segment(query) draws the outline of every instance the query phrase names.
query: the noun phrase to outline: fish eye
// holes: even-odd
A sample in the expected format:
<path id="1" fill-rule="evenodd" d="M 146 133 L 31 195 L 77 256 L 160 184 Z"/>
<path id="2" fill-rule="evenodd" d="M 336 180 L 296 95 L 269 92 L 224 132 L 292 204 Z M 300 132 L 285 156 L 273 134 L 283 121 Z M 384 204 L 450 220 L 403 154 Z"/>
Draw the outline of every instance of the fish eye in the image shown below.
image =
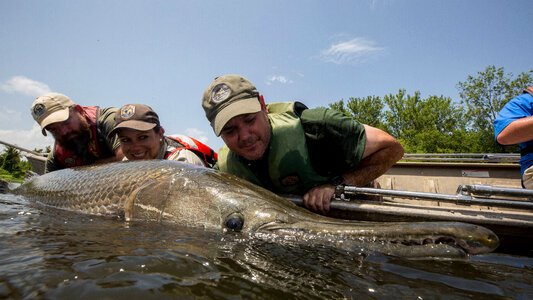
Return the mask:
<path id="1" fill-rule="evenodd" d="M 226 218 L 225 223 L 226 228 L 230 230 L 235 232 L 239 232 L 242 230 L 244 223 L 244 217 L 242 214 L 238 213 L 232 213 Z"/>

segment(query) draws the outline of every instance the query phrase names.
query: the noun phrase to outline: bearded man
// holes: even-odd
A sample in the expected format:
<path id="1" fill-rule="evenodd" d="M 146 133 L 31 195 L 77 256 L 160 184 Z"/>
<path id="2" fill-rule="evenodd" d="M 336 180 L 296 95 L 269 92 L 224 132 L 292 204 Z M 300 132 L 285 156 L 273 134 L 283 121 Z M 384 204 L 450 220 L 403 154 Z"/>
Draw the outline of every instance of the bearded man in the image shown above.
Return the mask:
<path id="1" fill-rule="evenodd" d="M 108 138 L 108 135 L 115 126 L 114 118 L 117 108 L 101 108 L 97 106 L 81 106 L 76 104 L 65 95 L 57 93 L 47 93 L 34 101 L 31 107 L 32 116 L 41 127 L 43 135 L 47 135 L 47 131 L 52 134 L 55 140 L 54 148 L 48 156 L 45 168 L 46 172 L 77 166 L 118 161 L 124 157 L 119 142 L 116 137 Z"/>

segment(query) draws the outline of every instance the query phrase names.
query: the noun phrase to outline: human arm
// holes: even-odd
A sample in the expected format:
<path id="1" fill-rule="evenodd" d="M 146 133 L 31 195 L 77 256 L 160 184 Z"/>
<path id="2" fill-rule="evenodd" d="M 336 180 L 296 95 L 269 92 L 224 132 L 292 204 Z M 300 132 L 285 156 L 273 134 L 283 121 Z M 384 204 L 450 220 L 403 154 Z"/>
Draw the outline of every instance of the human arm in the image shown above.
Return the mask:
<path id="1" fill-rule="evenodd" d="M 404 151 L 403 146 L 394 138 L 387 133 L 375 127 L 364 125 L 366 137 L 366 141 L 361 161 L 356 168 L 345 172 L 341 175 L 344 179 L 347 185 L 362 186 L 366 185 L 386 172 L 397 161 L 402 158 Z M 324 214 L 328 212 L 330 202 L 334 195 L 335 187 L 331 184 L 325 184 L 313 188 L 306 193 L 303 197 L 304 205 L 310 209 Z"/>
<path id="2" fill-rule="evenodd" d="M 495 141 L 501 145 L 511 145 L 531 141 L 533 140 L 533 96 L 526 94 L 522 94 L 510 100 L 500 111 L 494 122 Z"/>
<path id="3" fill-rule="evenodd" d="M 511 145 L 531 141 L 533 140 L 533 116 L 519 119 L 512 122 L 508 125 L 498 134 L 496 138 L 497 142 L 503 145 Z"/>
<path id="4" fill-rule="evenodd" d="M 111 163 L 111 162 L 122 161 L 124 157 L 124 155 L 121 147 L 117 147 L 114 152 L 114 156 L 98 159 L 95 162 L 95 164 Z"/>
<path id="5" fill-rule="evenodd" d="M 45 163 L 45 173 L 47 173 L 64 168 L 64 166 L 62 166 L 56 158 L 55 153 L 55 151 L 51 151 L 48 155 L 47 159 Z"/>
<path id="6" fill-rule="evenodd" d="M 120 141 L 117 135 L 109 136 L 109 134 L 113 129 L 115 125 L 115 114 L 118 109 L 113 107 L 108 108 L 102 108 L 100 116 L 98 122 L 99 130 L 99 134 L 103 135 L 103 142 L 108 149 L 110 149 L 113 154 L 112 156 L 97 159 L 95 162 L 97 164 L 114 162 L 123 160 L 125 156 L 124 155 L 121 148 Z"/>

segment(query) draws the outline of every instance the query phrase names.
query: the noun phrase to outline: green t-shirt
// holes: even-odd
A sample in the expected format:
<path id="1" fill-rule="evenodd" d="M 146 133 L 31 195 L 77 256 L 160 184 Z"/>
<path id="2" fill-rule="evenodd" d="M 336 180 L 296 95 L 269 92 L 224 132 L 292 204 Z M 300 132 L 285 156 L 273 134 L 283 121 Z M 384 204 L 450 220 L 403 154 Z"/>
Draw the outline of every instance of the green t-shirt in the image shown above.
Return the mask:
<path id="1" fill-rule="evenodd" d="M 332 176 L 339 175 L 349 170 L 355 169 L 359 164 L 362 158 L 366 142 L 366 136 L 363 124 L 348 117 L 338 111 L 321 107 L 322 108 L 306 109 L 301 112 L 301 122 L 306 137 L 306 141 L 310 159 L 314 169 L 322 176 Z"/>
<path id="2" fill-rule="evenodd" d="M 118 108 L 110 107 L 112 108 L 106 108 L 100 109 L 100 113 L 97 120 L 99 136 L 97 137 L 103 142 L 99 142 L 99 146 L 103 156 L 100 158 L 104 158 L 114 156 L 114 153 L 120 145 L 120 141 L 118 139 L 116 135 L 112 137 L 108 137 L 108 134 L 111 132 L 115 125 L 115 114 Z M 55 155 L 55 148 L 49 153 L 46 164 L 45 172 L 49 172 L 65 168 L 57 159 Z"/>
<path id="3" fill-rule="evenodd" d="M 362 158 L 366 142 L 366 137 L 363 124 L 348 117 L 338 111 L 321 107 L 320 108 L 308 109 L 302 103 L 295 102 L 295 113 L 300 116 L 301 123 L 305 134 L 308 151 L 312 166 L 318 174 L 328 177 L 340 175 L 346 171 L 356 169 Z M 265 158 L 258 161 L 250 162 L 241 157 L 239 158 L 248 165 L 256 175 L 264 181 L 268 176 L 268 171 Z M 219 169 L 217 164 L 213 169 Z"/>

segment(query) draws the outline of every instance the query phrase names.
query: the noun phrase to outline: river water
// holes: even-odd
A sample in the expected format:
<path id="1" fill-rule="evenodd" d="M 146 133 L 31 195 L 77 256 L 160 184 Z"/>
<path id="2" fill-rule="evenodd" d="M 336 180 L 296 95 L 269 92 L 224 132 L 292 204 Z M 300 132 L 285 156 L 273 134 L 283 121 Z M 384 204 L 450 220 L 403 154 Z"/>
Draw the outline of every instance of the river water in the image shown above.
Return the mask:
<path id="1" fill-rule="evenodd" d="M 126 222 L 115 218 L 90 216 L 36 205 L 19 196 L 0 194 L 0 299 L 231 299 L 470 299 L 474 298 L 533 299 L 533 258 L 496 253 L 455 260 L 437 259 L 416 260 L 389 256 L 364 250 L 356 253 L 327 248 L 319 248 L 302 245 L 287 245 L 258 240 L 244 239 L 239 234 L 220 235 L 197 229 L 146 222 Z"/>

